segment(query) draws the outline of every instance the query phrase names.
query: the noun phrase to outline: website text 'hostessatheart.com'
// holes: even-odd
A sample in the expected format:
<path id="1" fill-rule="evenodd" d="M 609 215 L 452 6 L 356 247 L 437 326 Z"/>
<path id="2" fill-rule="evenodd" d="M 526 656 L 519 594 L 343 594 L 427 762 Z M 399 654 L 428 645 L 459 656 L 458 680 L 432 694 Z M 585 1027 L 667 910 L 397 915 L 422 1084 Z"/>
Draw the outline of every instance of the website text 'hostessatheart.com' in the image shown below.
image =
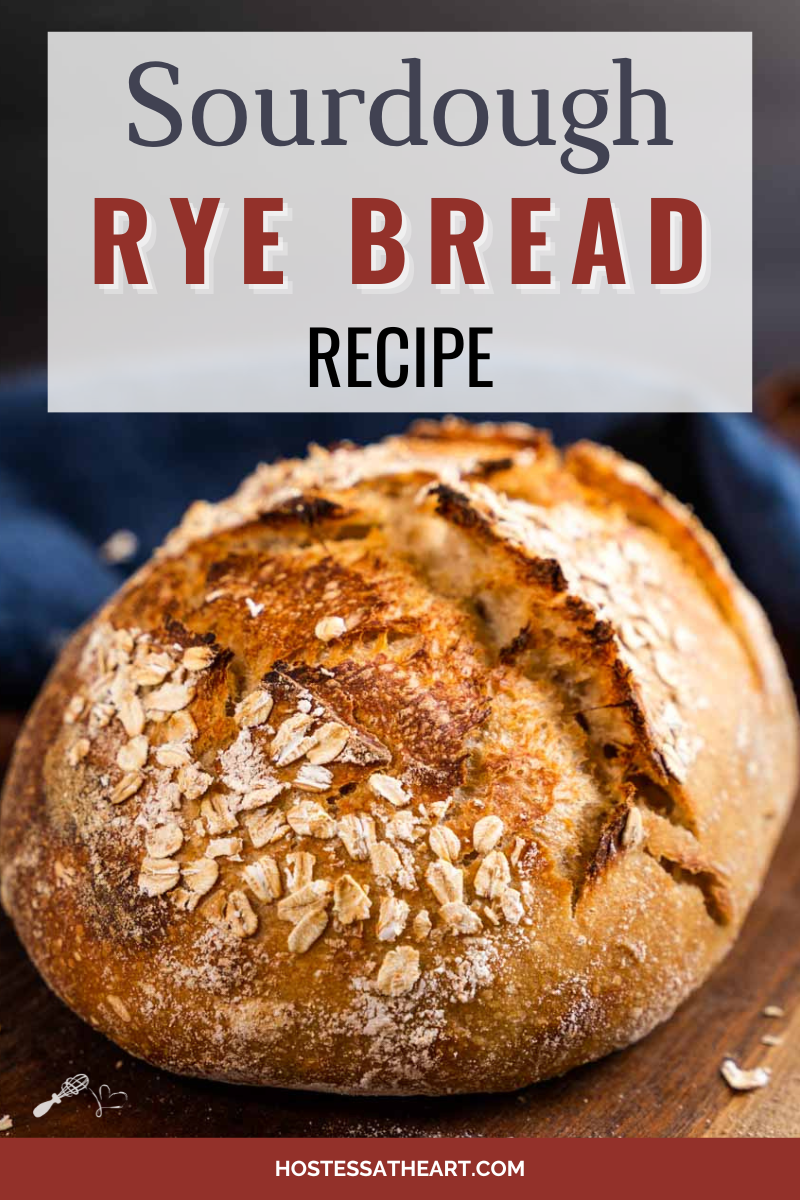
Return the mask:
<path id="1" fill-rule="evenodd" d="M 524 1161 L 489 1160 L 409 1159 L 378 1159 L 371 1160 L 316 1159 L 306 1160 L 276 1160 L 276 1177 L 294 1176 L 323 1177 L 349 1176 L 386 1177 L 418 1177 L 525 1176 Z"/>

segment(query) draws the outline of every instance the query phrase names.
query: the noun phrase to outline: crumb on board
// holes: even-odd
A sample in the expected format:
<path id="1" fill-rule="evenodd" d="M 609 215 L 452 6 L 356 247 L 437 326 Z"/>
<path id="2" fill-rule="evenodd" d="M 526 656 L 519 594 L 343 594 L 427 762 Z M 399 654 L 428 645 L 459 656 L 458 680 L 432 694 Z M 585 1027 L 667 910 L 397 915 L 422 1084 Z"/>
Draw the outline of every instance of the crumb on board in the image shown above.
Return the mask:
<path id="1" fill-rule="evenodd" d="M 783 1038 L 775 1035 L 766 1035 L 761 1038 L 761 1043 L 764 1045 L 773 1047 L 780 1046 L 783 1042 Z"/>
<path id="2" fill-rule="evenodd" d="M 0 1132 L 6 1132 L 12 1129 L 13 1123 L 12 1118 L 6 1114 L 0 1118 Z"/>
<path id="3" fill-rule="evenodd" d="M 770 1073 L 768 1068 L 758 1067 L 747 1069 L 740 1068 L 732 1058 L 728 1057 L 723 1060 L 720 1071 L 725 1081 L 733 1091 L 748 1091 L 764 1087 L 769 1083 Z"/>
<path id="4" fill-rule="evenodd" d="M 785 1017 L 785 1011 L 781 1006 L 775 1005 L 767 1005 L 762 1011 L 762 1015 L 769 1018 L 779 1019 Z"/>

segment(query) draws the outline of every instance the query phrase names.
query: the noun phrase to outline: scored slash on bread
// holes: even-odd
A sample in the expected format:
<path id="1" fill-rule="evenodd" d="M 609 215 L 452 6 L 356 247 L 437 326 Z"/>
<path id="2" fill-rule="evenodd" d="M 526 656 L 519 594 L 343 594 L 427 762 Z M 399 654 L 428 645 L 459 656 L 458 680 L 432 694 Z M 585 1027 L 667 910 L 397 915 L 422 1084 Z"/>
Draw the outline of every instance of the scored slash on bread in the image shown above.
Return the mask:
<path id="1" fill-rule="evenodd" d="M 448 421 L 418 423 L 408 434 L 371 447 L 312 448 L 308 458 L 260 467 L 227 502 L 194 505 L 160 550 L 74 639 L 56 667 L 26 725 L 6 784 L 0 839 L 3 902 L 45 979 L 77 1011 L 132 1052 L 171 1070 L 243 1082 L 355 1092 L 425 1093 L 510 1089 L 568 1069 L 643 1036 L 701 982 L 732 942 L 763 877 L 797 780 L 797 720 L 787 680 L 764 618 L 702 526 L 642 470 L 607 449 L 582 442 L 561 454 L 539 430 Z"/>

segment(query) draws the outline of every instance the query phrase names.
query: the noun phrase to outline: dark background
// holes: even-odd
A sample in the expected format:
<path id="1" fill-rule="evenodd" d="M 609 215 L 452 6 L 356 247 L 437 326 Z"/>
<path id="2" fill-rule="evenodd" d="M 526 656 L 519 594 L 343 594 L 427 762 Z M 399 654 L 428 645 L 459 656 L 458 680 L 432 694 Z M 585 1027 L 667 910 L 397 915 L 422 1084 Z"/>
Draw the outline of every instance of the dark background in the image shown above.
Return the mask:
<path id="1" fill-rule="evenodd" d="M 0 365 L 6 372 L 43 363 L 46 355 L 46 30 L 124 30 L 129 29 L 420 30 L 746 30 L 754 33 L 754 362 L 754 382 L 800 368 L 800 88 L 800 3 L 796 0 L 499 0 L 488 6 L 475 0 L 444 3 L 440 0 L 412 0 L 400 6 L 351 0 L 348 4 L 298 0 L 290 6 L 256 2 L 232 3 L 204 0 L 184 5 L 146 0 L 36 4 L 30 0 L 4 0 L 2 17 L 4 54 L 0 83 L 0 152 L 5 169 L 4 202 L 7 208 L 3 246 L 2 293 L 3 350 Z M 708 132 L 708 154 L 714 155 L 713 129 Z"/>

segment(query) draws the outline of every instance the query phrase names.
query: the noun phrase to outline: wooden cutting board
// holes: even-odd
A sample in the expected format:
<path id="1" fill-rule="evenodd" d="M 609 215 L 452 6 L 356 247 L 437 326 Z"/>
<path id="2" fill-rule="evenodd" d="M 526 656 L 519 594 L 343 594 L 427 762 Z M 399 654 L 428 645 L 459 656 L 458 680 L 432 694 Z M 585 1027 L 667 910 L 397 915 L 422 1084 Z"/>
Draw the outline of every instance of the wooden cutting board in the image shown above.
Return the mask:
<path id="1" fill-rule="evenodd" d="M 0 1117 L 9 1113 L 14 1123 L 9 1136 L 124 1136 L 129 1137 L 266 1136 L 721 1137 L 800 1137 L 800 808 L 798 804 L 778 850 L 766 884 L 733 951 L 704 988 L 684 1004 L 672 1020 L 635 1046 L 560 1079 L 508 1095 L 423 1099 L 348 1098 L 221 1085 L 170 1076 L 133 1059 L 75 1017 L 47 989 L 27 959 L 8 921 L 0 916 Z M 95 1100 L 85 1092 L 52 1108 L 40 1121 L 32 1116 L 33 1107 L 50 1097 L 66 1078 L 81 1072 L 128 1097 L 123 1107 L 97 1116 Z M 765 1065 L 772 1071 L 770 1084 L 760 1091 L 734 1095 L 720 1077 L 719 1065 L 727 1054 L 744 1066 Z M 16 723 L 0 717 L 0 765 L 6 761 Z M 784 1008 L 784 1019 L 768 1019 L 761 1011 L 770 1004 Z M 764 1035 L 781 1037 L 780 1046 L 762 1045 Z"/>

